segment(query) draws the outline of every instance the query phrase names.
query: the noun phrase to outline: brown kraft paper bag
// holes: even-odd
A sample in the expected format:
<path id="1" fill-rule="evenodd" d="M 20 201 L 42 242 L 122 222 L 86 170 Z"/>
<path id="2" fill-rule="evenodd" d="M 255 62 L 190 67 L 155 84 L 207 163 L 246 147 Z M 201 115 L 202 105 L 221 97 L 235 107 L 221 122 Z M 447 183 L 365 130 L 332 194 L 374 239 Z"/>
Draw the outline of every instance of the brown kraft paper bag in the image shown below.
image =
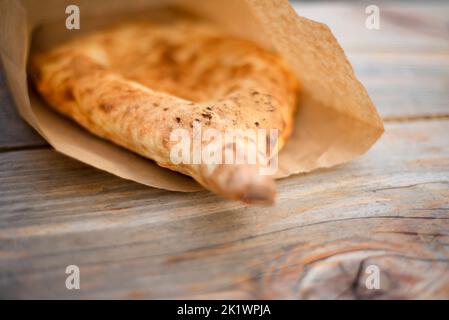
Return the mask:
<path id="1" fill-rule="evenodd" d="M 383 124 L 363 85 L 356 78 L 354 72 L 343 51 L 327 26 L 298 16 L 287 0 L 95 0 L 80 0 L 76 1 L 54 0 L 41 1 L 25 0 L 0 0 L 0 56 L 9 87 L 20 115 L 34 128 L 59 152 L 112 174 L 150 186 L 168 190 L 189 192 L 203 189 L 193 179 L 158 166 L 154 162 L 94 136 L 77 125 L 52 111 L 34 92 L 28 85 L 26 69 L 31 43 L 44 47 L 105 25 L 122 15 L 154 15 L 165 6 L 176 7 L 205 19 L 213 21 L 228 32 L 254 41 L 265 47 L 276 51 L 286 60 L 299 80 L 301 85 L 298 110 L 293 134 L 279 154 L 279 167 L 277 178 L 325 167 L 330 167 L 350 160 L 366 152 L 383 133 Z M 67 30 L 65 26 L 66 7 L 74 3 L 80 8 L 81 30 Z"/>

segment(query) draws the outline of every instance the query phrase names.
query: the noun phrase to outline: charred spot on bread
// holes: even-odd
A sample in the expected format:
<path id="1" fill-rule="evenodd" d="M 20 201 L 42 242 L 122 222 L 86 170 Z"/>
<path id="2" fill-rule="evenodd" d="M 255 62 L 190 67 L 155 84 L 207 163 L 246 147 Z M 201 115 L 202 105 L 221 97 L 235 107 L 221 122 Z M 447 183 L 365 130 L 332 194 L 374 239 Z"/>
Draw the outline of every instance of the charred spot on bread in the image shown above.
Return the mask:
<path id="1" fill-rule="evenodd" d="M 212 118 L 212 114 L 208 112 L 203 112 L 201 115 L 205 118 L 206 118 L 210 120 Z"/>
<path id="2" fill-rule="evenodd" d="M 115 108 L 114 104 L 113 104 L 109 102 L 102 102 L 99 104 L 99 108 L 103 111 L 107 113 L 111 111 Z"/>
<path id="3" fill-rule="evenodd" d="M 64 90 L 64 98 L 68 100 L 75 100 L 75 99 L 72 88 L 69 88 L 69 87 Z"/>

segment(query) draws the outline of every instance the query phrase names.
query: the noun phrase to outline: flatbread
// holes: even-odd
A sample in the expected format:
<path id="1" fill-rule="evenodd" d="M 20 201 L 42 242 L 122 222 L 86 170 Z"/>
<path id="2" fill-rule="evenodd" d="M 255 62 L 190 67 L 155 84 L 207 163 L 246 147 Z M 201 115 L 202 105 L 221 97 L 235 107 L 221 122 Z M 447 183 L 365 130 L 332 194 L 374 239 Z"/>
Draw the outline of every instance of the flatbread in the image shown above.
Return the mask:
<path id="1" fill-rule="evenodd" d="M 45 52 L 34 54 L 31 58 L 31 72 L 33 81 L 38 91 L 51 107 L 60 113 L 74 120 L 90 132 L 155 161 L 158 165 L 189 175 L 206 188 L 231 199 L 252 203 L 273 203 L 275 195 L 275 185 L 272 177 L 260 175 L 259 164 L 174 164 L 170 157 L 170 151 L 174 144 L 169 135 L 176 129 L 185 129 L 192 133 L 194 125 L 201 124 L 202 128 L 213 128 L 223 132 L 229 129 L 279 129 L 278 148 L 282 147 L 291 133 L 299 83 L 280 57 L 249 41 L 230 36 L 203 22 L 180 21 L 172 24 L 158 24 L 146 22 L 127 23 L 86 35 Z M 246 149 L 249 144 L 258 144 L 250 139 L 238 140 L 233 145 L 222 148 Z"/>

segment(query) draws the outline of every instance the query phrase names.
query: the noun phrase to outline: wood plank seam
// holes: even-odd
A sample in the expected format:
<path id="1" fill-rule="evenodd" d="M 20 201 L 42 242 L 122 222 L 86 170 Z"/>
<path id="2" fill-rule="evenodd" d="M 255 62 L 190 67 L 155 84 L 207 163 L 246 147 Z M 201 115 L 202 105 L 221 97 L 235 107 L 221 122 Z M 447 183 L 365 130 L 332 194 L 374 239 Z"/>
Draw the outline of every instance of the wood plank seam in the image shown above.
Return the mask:
<path id="1" fill-rule="evenodd" d="M 384 122 L 393 123 L 409 122 L 418 121 L 432 121 L 449 120 L 449 114 L 420 114 L 422 115 L 417 114 L 419 115 L 415 115 L 393 116 L 387 116 L 382 118 Z"/>
<path id="2" fill-rule="evenodd" d="M 0 153 L 5 152 L 10 152 L 28 150 L 30 150 L 47 149 L 52 147 L 49 145 L 27 145 L 25 146 L 0 146 Z"/>

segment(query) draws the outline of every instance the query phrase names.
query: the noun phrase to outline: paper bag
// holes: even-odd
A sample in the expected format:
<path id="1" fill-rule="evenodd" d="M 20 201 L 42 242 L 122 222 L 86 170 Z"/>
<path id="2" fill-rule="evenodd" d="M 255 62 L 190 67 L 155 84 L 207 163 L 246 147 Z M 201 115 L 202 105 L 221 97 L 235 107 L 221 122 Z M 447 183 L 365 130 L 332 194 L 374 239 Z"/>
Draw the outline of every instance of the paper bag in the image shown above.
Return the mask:
<path id="1" fill-rule="evenodd" d="M 102 139 L 96 137 L 75 124 L 52 111 L 34 92 L 28 85 L 26 69 L 31 43 L 41 46 L 64 40 L 107 24 L 122 15 L 156 15 L 163 7 L 178 8 L 218 24 L 225 31 L 254 41 L 267 48 L 273 49 L 282 56 L 300 81 L 299 105 L 293 134 L 279 154 L 279 168 L 276 178 L 282 178 L 297 173 L 340 164 L 364 153 L 383 133 L 383 124 L 365 89 L 355 76 L 353 70 L 344 53 L 327 26 L 298 16 L 286 0 L 106 0 L 49 0 L 45 1 L 23 0 L 0 0 L 0 55 L 7 81 L 20 115 L 46 139 L 57 151 L 115 175 L 150 186 L 169 190 L 186 192 L 200 190 L 200 186 L 191 178 L 160 167 L 151 161 Z M 81 30 L 67 30 L 65 26 L 66 6 L 76 4 L 80 8 Z"/>

